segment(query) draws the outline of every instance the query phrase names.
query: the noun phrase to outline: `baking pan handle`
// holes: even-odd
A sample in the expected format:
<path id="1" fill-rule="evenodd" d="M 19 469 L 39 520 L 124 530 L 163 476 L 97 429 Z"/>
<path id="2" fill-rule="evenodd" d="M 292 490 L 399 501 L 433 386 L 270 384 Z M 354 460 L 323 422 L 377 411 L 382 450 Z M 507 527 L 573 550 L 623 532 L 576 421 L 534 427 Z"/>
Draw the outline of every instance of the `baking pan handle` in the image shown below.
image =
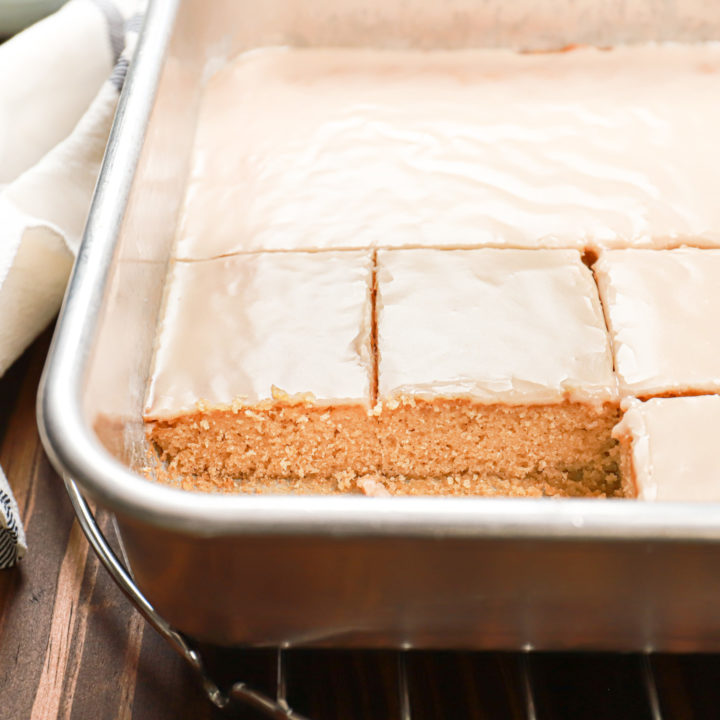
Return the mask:
<path id="1" fill-rule="evenodd" d="M 172 628 L 166 620 L 160 616 L 135 584 L 128 571 L 111 548 L 96 521 L 92 511 L 75 482 L 69 478 L 65 478 L 65 485 L 79 523 L 90 544 L 104 566 L 120 589 L 151 625 L 191 667 L 199 678 L 209 700 L 218 708 L 228 711 L 243 705 L 253 707 L 268 717 L 278 720 L 307 720 L 292 710 L 283 697 L 273 699 L 249 687 L 243 682 L 235 682 L 228 692 L 223 692 L 209 676 L 199 653 L 182 633 Z"/>

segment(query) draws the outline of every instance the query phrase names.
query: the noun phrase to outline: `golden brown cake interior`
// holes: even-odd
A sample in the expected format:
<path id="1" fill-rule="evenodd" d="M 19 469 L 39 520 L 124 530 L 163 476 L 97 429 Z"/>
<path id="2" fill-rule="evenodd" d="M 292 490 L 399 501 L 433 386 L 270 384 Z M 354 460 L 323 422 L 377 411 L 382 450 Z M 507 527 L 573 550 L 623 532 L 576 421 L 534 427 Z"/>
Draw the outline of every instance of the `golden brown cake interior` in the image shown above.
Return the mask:
<path id="1" fill-rule="evenodd" d="M 379 427 L 383 473 L 414 478 L 445 476 L 464 473 L 477 476 L 486 482 L 515 483 L 522 487 L 540 485 L 564 494 L 616 494 L 618 487 L 617 443 L 610 435 L 620 413 L 616 404 L 606 403 L 600 406 L 568 402 L 554 404 L 519 406 L 496 404 L 487 405 L 461 399 L 429 401 L 418 400 L 384 411 Z"/>
<path id="2" fill-rule="evenodd" d="M 630 498 L 636 498 L 638 494 L 633 458 L 633 442 L 631 436 L 626 435 L 618 438 L 619 447 L 618 447 L 620 475 L 622 480 L 621 484 L 622 496 Z"/>
<path id="3" fill-rule="evenodd" d="M 370 494 L 400 494 L 605 495 L 619 495 L 617 443 L 610 434 L 620 415 L 617 405 L 608 402 L 599 406 L 571 402 L 527 406 L 487 405 L 464 399 L 448 399 L 431 402 L 417 400 L 369 413 L 360 406 L 319 407 L 307 404 L 275 404 L 270 407 L 207 411 L 153 423 L 148 434 L 166 465 L 168 478 L 182 478 L 194 487 L 259 492 L 285 490 L 313 492 L 363 491 Z"/>
<path id="4" fill-rule="evenodd" d="M 185 415 L 175 419 L 159 420 L 150 427 L 149 438 L 157 447 L 171 474 L 196 477 L 219 486 L 230 486 L 236 478 L 264 481 L 282 478 L 331 477 L 346 470 L 355 475 L 376 471 L 380 462 L 380 454 L 374 431 L 375 420 L 363 406 L 337 405 L 331 407 L 276 403 L 267 407 L 240 408 L 236 410 L 214 410 Z"/>

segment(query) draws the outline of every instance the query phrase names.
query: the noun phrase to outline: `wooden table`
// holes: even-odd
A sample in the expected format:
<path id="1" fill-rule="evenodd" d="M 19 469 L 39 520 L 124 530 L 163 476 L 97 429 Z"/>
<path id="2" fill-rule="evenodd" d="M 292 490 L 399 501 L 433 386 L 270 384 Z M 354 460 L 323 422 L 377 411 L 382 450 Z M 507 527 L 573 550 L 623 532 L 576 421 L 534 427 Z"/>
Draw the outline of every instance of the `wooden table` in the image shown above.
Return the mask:
<path id="1" fill-rule="evenodd" d="M 49 340 L 47 332 L 0 381 L 0 459 L 16 495 L 28 536 L 29 553 L 18 569 L 0 572 L 0 716 L 1 720 L 202 719 L 225 717 L 207 703 L 190 672 L 122 596 L 89 548 L 75 520 L 62 484 L 41 449 L 35 423 L 35 394 Z M 314 720 L 347 719 L 377 720 L 503 718 L 642 720 L 720 718 L 720 656 L 559 655 L 553 654 L 390 652 L 291 651 L 285 657 L 289 704 Z M 217 676 L 225 681 L 248 680 L 273 693 L 277 655 L 271 651 L 242 652 L 212 652 Z M 112 532 L 108 516 L 99 516 L 104 530 Z M 240 717 L 255 718 L 255 713 L 241 713 Z M 407 688 L 407 704 L 403 703 L 403 688 Z"/>

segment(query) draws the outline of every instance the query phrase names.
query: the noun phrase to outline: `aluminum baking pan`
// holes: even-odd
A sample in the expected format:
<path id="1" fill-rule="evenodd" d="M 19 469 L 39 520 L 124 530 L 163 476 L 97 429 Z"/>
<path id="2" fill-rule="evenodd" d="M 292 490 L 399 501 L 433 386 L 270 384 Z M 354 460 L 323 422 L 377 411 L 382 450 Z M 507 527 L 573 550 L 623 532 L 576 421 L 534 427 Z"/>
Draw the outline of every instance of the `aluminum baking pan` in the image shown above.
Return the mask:
<path id="1" fill-rule="evenodd" d="M 142 401 L 178 207 L 182 196 L 200 91 L 211 71 L 239 50 L 270 44 L 456 47 L 495 45 L 544 50 L 579 42 L 604 45 L 653 39 L 690 41 L 720 38 L 720 15 L 709 2 L 597 2 L 589 0 L 504 3 L 499 0 L 410 1 L 401 3 L 293 0 L 242 1 L 161 0 L 151 4 L 114 125 L 82 245 L 64 303 L 39 394 L 38 413 L 44 445 L 61 476 L 115 514 L 135 582 L 155 609 L 177 628 L 197 638 L 225 644 L 430 647 L 720 650 L 720 507 L 715 504 L 646 503 L 618 500 L 395 498 L 213 495 L 185 492 L 146 480 L 140 471 L 147 460 L 141 420 Z"/>

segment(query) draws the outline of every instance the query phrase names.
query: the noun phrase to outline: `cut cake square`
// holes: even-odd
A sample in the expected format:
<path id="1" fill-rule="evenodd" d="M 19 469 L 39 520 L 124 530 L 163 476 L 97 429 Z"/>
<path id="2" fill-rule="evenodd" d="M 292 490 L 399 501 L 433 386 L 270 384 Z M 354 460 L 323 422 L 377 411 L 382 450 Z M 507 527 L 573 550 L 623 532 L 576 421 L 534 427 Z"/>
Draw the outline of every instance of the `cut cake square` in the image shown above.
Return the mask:
<path id="1" fill-rule="evenodd" d="M 653 250 L 630 249 L 605 251 L 594 266 L 612 340 L 615 367 L 621 392 L 625 395 L 645 398 L 672 395 L 694 395 L 720 391 L 720 362 L 717 339 L 720 322 L 720 250 L 688 248 Z"/>
<path id="2" fill-rule="evenodd" d="M 378 454 L 369 414 L 373 403 L 373 366 L 371 342 L 371 303 L 372 257 L 369 252 L 322 252 L 249 254 L 192 263 L 177 262 L 172 271 L 155 353 L 145 413 L 151 439 L 172 472 L 188 477 L 202 475 L 219 484 L 238 478 L 287 478 L 371 470 L 377 466 Z"/>
<path id="3" fill-rule="evenodd" d="M 620 414 L 607 334 L 593 276 L 575 250 L 416 250 L 378 251 L 377 260 L 377 316 L 378 392 L 383 471 L 388 475 L 419 477 L 463 473 L 476 474 L 491 485 L 493 481 L 538 484 L 552 492 L 613 494 L 618 486 L 616 444 L 610 433 Z"/>
<path id="4" fill-rule="evenodd" d="M 720 464 L 717 453 L 717 445 L 720 434 L 720 395 L 656 398 L 643 402 L 634 399 L 627 403 L 627 411 L 614 433 L 621 445 L 623 483 L 626 496 L 647 500 L 720 501 Z"/>

